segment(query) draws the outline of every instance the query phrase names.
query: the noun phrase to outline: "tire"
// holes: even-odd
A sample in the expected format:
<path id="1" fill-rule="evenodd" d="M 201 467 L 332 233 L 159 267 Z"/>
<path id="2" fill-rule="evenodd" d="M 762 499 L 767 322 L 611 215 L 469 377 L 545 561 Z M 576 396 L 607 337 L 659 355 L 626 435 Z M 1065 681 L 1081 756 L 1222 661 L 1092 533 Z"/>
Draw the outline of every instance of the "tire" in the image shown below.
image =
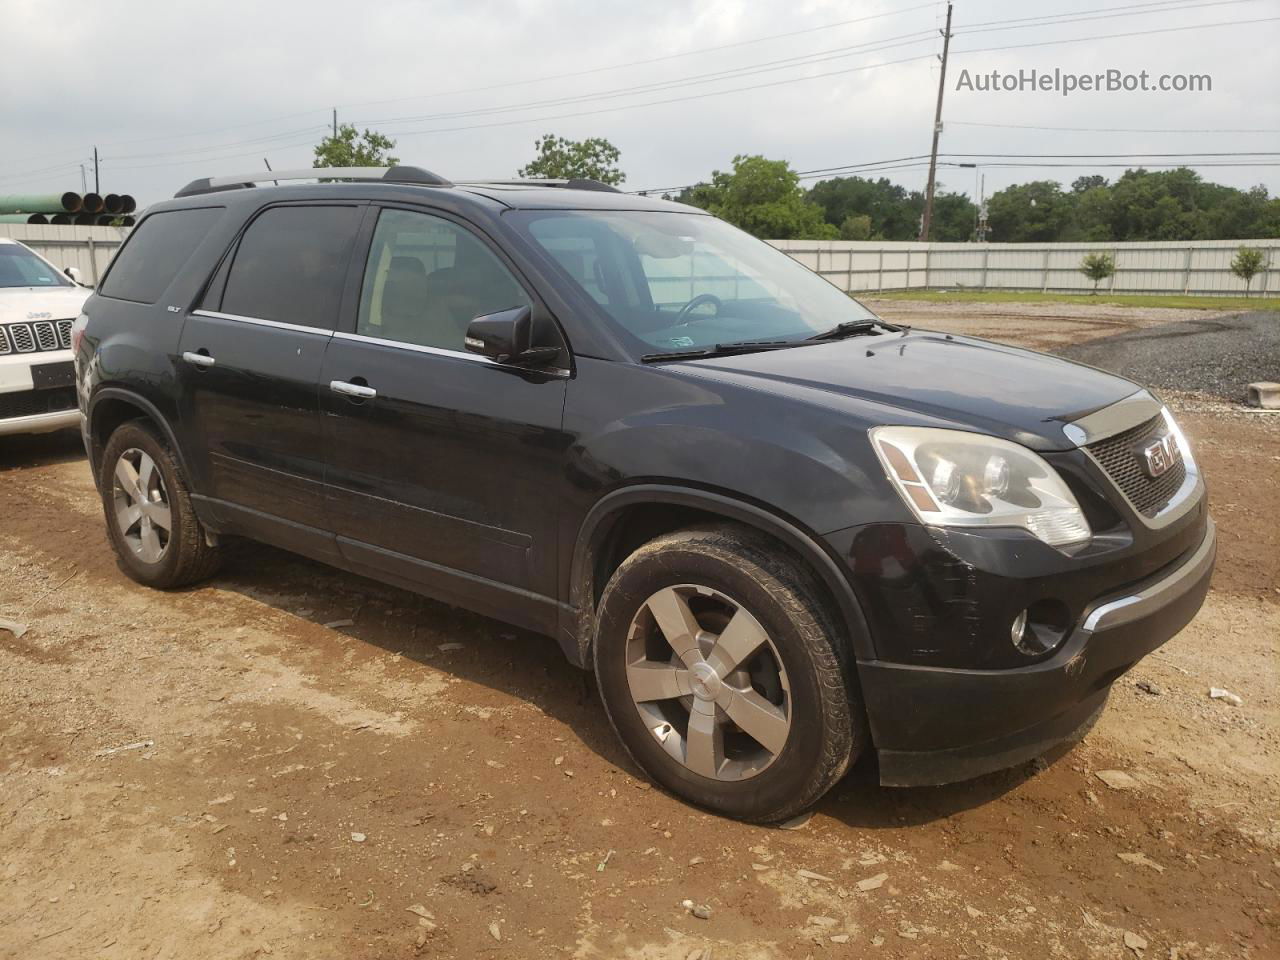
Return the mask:
<path id="1" fill-rule="evenodd" d="M 809 808 L 840 779 L 868 741 L 866 724 L 840 634 L 813 578 L 796 559 L 765 536 L 729 525 L 678 530 L 645 544 L 624 561 L 610 579 L 601 598 L 593 647 L 594 667 L 604 706 L 614 729 L 633 760 L 660 785 L 696 805 L 742 820 L 767 823 L 787 819 Z"/>
<path id="2" fill-rule="evenodd" d="M 161 590 L 184 586 L 212 576 L 220 564 L 220 550 L 208 544 L 205 533 L 192 507 L 189 488 L 174 455 L 156 431 L 143 419 L 126 422 L 113 432 L 105 447 L 98 484 L 109 538 L 121 569 L 136 582 Z M 169 529 L 162 527 L 167 513 Z"/>

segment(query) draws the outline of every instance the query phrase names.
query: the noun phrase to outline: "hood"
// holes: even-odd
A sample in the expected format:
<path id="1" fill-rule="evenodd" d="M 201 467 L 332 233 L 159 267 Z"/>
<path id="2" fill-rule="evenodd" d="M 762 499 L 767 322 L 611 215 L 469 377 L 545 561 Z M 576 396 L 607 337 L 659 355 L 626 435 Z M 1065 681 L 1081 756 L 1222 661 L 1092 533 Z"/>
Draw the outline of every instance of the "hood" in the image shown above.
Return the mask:
<path id="1" fill-rule="evenodd" d="M 79 315 L 83 304 L 93 292 L 91 288 L 77 286 L 61 287 L 0 287 L 0 323 L 25 322 L 48 320 L 75 319 Z"/>
<path id="2" fill-rule="evenodd" d="M 934 425 L 960 427 L 999 436 L 1043 451 L 1073 447 L 1063 433 L 1061 425 L 1131 395 L 1140 388 L 1128 380 L 1088 367 L 1039 353 L 941 333 L 916 332 L 847 339 L 826 344 L 678 363 L 689 373 L 758 389 L 765 388 L 822 403 L 822 395 L 865 400 L 942 422 Z M 881 409 L 867 414 L 879 423 L 895 423 L 891 413 Z"/>

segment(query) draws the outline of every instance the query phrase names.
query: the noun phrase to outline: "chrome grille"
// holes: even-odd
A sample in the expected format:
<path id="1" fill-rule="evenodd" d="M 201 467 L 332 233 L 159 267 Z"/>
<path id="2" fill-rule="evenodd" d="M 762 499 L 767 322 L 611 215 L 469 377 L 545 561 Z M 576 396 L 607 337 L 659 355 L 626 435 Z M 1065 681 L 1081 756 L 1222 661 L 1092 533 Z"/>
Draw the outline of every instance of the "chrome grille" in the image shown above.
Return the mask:
<path id="1" fill-rule="evenodd" d="M 59 349 L 57 330 L 53 323 L 49 321 L 39 321 L 31 325 L 39 351 L 47 351 Z"/>
<path id="2" fill-rule="evenodd" d="M 69 349 L 71 344 L 71 332 L 74 320 L 69 319 L 52 321 L 38 321 L 0 325 L 0 354 L 46 352 Z"/>
<path id="3" fill-rule="evenodd" d="M 29 324 L 12 324 L 7 329 L 16 351 L 20 353 L 33 352 L 36 347 L 35 339 Z"/>
<path id="4" fill-rule="evenodd" d="M 1187 473 L 1185 460 L 1180 458 L 1170 469 L 1158 477 L 1151 478 L 1143 467 L 1142 451 L 1153 442 L 1168 433 L 1168 428 L 1162 416 L 1158 415 L 1123 432 L 1088 445 L 1086 448 L 1137 511 L 1148 518 L 1152 518 L 1167 505 L 1183 484 Z"/>

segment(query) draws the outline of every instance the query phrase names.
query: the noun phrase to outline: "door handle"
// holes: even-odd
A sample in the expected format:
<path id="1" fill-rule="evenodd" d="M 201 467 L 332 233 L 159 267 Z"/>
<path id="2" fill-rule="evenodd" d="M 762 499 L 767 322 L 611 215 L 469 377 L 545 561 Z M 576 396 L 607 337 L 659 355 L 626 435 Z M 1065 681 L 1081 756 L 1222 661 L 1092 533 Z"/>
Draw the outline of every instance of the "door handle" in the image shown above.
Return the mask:
<path id="1" fill-rule="evenodd" d="M 330 382 L 330 391 L 349 397 L 361 399 L 371 399 L 377 397 L 377 392 L 374 388 L 364 385 L 343 381 L 335 380 Z"/>
<path id="2" fill-rule="evenodd" d="M 215 358 L 205 353 L 187 351 L 182 354 L 182 359 L 187 362 L 196 366 L 205 368 L 213 366 L 216 362 Z"/>

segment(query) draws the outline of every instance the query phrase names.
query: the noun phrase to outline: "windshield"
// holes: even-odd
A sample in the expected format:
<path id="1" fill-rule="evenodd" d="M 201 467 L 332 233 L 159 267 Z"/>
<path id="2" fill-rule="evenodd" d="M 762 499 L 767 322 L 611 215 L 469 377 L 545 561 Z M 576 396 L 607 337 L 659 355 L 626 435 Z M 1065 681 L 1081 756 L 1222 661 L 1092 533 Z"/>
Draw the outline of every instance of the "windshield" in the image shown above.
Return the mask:
<path id="1" fill-rule="evenodd" d="M 0 288 L 13 287 L 41 287 L 70 286 L 71 282 L 64 277 L 59 271 L 26 248 L 18 244 L 2 243 L 0 247 Z"/>
<path id="2" fill-rule="evenodd" d="M 696 350 L 730 342 L 802 340 L 844 323 L 873 319 L 875 314 L 777 249 L 713 217 L 683 213 L 604 211 L 520 211 L 511 216 L 626 333 L 636 354 L 645 355 Z"/>

